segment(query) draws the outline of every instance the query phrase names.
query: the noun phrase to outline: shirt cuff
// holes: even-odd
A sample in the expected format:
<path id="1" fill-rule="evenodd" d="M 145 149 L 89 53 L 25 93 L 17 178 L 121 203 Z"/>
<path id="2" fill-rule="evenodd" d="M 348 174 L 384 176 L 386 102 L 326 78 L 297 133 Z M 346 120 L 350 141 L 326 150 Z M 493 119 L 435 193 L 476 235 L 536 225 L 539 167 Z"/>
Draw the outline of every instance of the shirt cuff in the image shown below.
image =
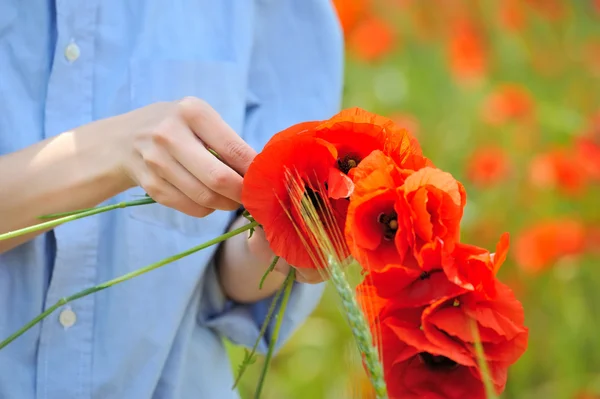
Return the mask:
<path id="1" fill-rule="evenodd" d="M 273 296 L 251 304 L 240 304 L 228 299 L 222 291 L 218 278 L 215 262 L 210 262 L 204 277 L 201 310 L 199 317 L 200 324 L 212 329 L 235 344 L 250 348 L 255 344 L 269 308 L 273 300 Z M 279 349 L 312 312 L 318 304 L 326 283 L 314 284 L 306 284 L 295 282 L 291 292 L 289 300 L 282 322 L 275 350 Z M 262 339 L 257 348 L 257 352 L 264 354 L 267 350 L 270 342 L 276 318 L 273 317 Z M 278 313 L 280 303 L 275 310 L 274 316 Z"/>

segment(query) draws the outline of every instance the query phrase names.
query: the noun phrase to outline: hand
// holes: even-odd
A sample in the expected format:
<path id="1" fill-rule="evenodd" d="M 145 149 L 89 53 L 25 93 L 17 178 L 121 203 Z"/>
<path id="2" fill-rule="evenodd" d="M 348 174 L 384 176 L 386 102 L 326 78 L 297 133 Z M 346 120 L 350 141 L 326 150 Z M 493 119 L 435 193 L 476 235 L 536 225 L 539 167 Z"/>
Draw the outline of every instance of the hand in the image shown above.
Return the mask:
<path id="1" fill-rule="evenodd" d="M 204 217 L 216 210 L 236 210 L 241 203 L 242 177 L 256 154 L 254 150 L 238 136 L 206 102 L 196 98 L 186 98 L 177 102 L 156 103 L 113 118 L 97 122 L 96 127 L 112 141 L 112 150 L 120 160 L 119 164 L 125 184 L 130 187 L 139 185 L 156 201 L 192 216 Z M 209 147 L 221 156 L 221 161 L 209 151 Z"/>
<path id="2" fill-rule="evenodd" d="M 263 229 L 259 227 L 254 232 L 248 240 L 248 247 L 250 252 L 265 265 L 265 270 L 271 263 L 275 255 L 270 248 Z M 299 282 L 313 284 L 319 283 L 324 281 L 326 276 L 316 269 L 300 268 L 296 268 L 296 280 Z M 283 258 L 280 258 L 275 267 L 274 271 L 286 275 L 288 274 L 291 267 Z"/>

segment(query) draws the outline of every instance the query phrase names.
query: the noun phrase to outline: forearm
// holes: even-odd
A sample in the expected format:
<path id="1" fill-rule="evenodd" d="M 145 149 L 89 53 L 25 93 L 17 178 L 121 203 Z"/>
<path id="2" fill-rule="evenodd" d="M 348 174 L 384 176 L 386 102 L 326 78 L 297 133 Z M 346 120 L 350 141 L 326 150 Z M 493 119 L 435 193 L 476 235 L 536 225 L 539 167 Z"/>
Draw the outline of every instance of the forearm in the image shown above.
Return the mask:
<path id="1" fill-rule="evenodd" d="M 285 275 L 278 272 L 269 273 L 264 282 L 262 289 L 259 289 L 260 280 L 269 266 L 270 262 L 256 258 L 248 248 L 248 234 L 241 234 L 228 239 L 222 246 L 217 257 L 217 268 L 222 289 L 228 298 L 241 303 L 252 303 L 266 298 L 274 294 L 280 287 L 285 279 Z M 248 222 L 245 218 L 240 216 L 231 226 L 231 230 L 241 227 Z"/>
<path id="2" fill-rule="evenodd" d="M 0 232 L 7 232 L 41 222 L 38 217 L 45 214 L 63 212 L 94 206 L 126 188 L 120 176 L 114 155 L 102 139 L 107 137 L 87 127 L 82 127 L 43 141 L 20 151 L 0 157 Z M 0 242 L 0 254 L 34 237 L 35 233 L 30 235 Z"/>

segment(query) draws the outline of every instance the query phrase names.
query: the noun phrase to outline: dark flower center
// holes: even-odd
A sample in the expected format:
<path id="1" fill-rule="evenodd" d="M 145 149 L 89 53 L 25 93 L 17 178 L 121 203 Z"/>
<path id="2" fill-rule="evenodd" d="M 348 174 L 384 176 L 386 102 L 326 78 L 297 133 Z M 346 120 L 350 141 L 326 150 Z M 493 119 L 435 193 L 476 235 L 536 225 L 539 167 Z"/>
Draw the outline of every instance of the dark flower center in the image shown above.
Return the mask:
<path id="1" fill-rule="evenodd" d="M 387 214 L 381 213 L 378 217 L 378 222 L 383 225 L 384 233 L 384 238 L 391 240 L 393 239 L 396 233 L 398 226 L 397 215 L 395 211 L 390 212 L 392 213 Z"/>
<path id="2" fill-rule="evenodd" d="M 424 352 L 423 352 L 418 355 L 421 360 L 426 366 L 429 370 L 436 371 L 447 371 L 455 369 L 458 365 L 456 362 L 444 356 L 440 356 L 434 355 Z"/>
<path id="3" fill-rule="evenodd" d="M 430 273 L 426 271 L 423 271 L 419 277 L 420 280 L 425 280 L 429 278 L 430 277 Z"/>
<path id="4" fill-rule="evenodd" d="M 358 165 L 360 161 L 359 157 L 355 155 L 349 154 L 337 160 L 337 162 L 339 170 L 346 174 L 353 168 L 354 168 Z"/>

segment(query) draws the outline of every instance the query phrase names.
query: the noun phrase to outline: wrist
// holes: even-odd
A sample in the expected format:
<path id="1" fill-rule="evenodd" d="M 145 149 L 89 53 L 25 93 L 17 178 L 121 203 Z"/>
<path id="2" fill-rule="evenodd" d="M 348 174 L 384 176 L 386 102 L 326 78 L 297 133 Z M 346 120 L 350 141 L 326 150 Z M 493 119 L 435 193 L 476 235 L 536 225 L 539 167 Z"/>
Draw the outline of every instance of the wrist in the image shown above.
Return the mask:
<path id="1" fill-rule="evenodd" d="M 103 184 L 110 197 L 133 187 L 137 185 L 128 172 L 126 167 L 127 157 L 121 136 L 123 135 L 122 128 L 114 123 L 112 119 L 108 119 L 95 122 L 77 129 L 73 132 L 67 132 L 62 134 L 73 134 L 76 142 L 82 142 L 77 154 L 78 162 L 84 165 L 90 180 L 97 184 Z"/>
<path id="2" fill-rule="evenodd" d="M 262 289 L 259 288 L 261 278 L 267 270 L 272 260 L 272 256 L 258 256 L 255 250 L 251 250 L 250 241 L 247 234 L 240 234 L 224 242 L 219 250 L 216 263 L 220 284 L 226 296 L 230 299 L 240 303 L 250 303 L 259 301 L 272 295 L 281 285 L 285 279 L 285 275 L 276 271 L 269 274 L 265 280 Z M 234 220 L 230 230 L 235 229 L 249 223 L 242 215 Z M 259 240 L 261 245 L 269 246 L 260 236 L 263 232 L 257 229 L 251 239 L 254 245 Z"/>

